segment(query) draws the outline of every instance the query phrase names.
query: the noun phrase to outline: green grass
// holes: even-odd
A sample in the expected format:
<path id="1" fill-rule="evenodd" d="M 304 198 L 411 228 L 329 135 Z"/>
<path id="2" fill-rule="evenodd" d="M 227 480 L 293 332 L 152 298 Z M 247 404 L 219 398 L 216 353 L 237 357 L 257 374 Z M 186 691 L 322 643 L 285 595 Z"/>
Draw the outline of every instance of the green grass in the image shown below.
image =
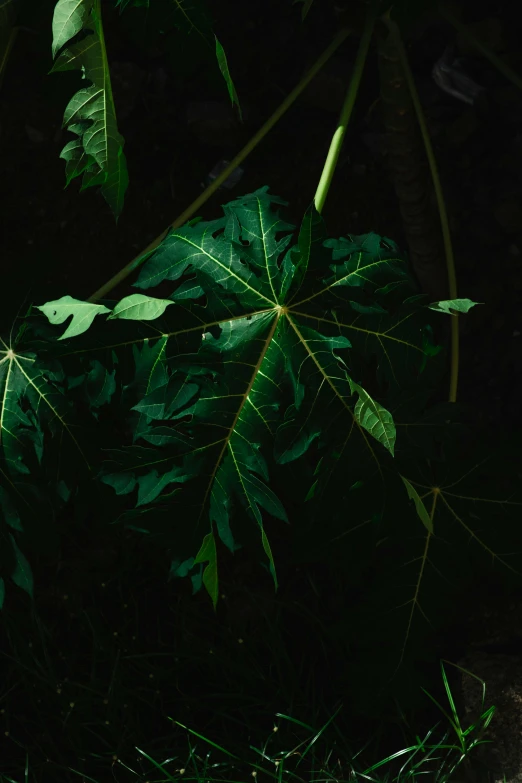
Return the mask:
<path id="1" fill-rule="evenodd" d="M 196 781 L 200 783 L 246 783 L 250 781 L 271 781 L 294 783 L 351 783 L 367 781 L 371 783 L 388 783 L 413 780 L 420 776 L 432 783 L 462 783 L 470 778 L 475 748 L 485 741 L 480 738 L 493 717 L 494 707 L 484 708 L 485 686 L 483 682 L 483 709 L 478 723 L 464 728 L 456 709 L 443 662 L 441 662 L 441 673 L 449 704 L 449 711 L 437 703 L 447 723 L 443 735 L 436 741 L 437 726 L 427 732 L 422 740 L 419 736 L 408 746 L 366 767 L 362 754 L 371 746 L 371 740 L 355 754 L 337 724 L 340 706 L 318 730 L 294 717 L 280 713 L 276 713 L 268 738 L 260 745 L 249 743 L 242 753 L 234 752 L 176 720 L 169 719 L 175 734 L 170 738 L 169 749 L 156 754 L 136 745 L 134 761 L 114 754 L 104 777 L 95 778 L 87 775 L 76 765 L 62 767 L 61 772 L 68 772 L 68 779 L 102 783 L 110 779 L 135 783 L 166 783 L 176 781 Z M 16 776 L 0 775 L 0 783 L 38 783 L 41 779 L 36 769 L 32 769 L 28 754 L 22 771 Z"/>
<path id="2" fill-rule="evenodd" d="M 391 781 L 423 775 L 444 783 L 467 766 L 493 708 L 481 716 L 481 725 L 463 728 L 449 687 L 456 669 L 439 667 L 437 654 L 429 678 L 407 671 L 420 711 L 398 684 L 383 711 L 371 692 L 362 687 L 354 707 L 352 651 L 348 609 L 353 596 L 329 569 L 318 570 L 312 564 L 297 575 L 289 568 L 284 588 L 275 597 L 268 575 L 264 582 L 256 570 L 222 573 L 223 594 L 216 615 L 204 594 L 192 596 L 186 583 L 161 581 L 157 553 L 139 543 L 119 548 L 119 561 L 98 566 L 87 545 L 62 552 L 60 571 L 43 563 L 34 608 L 28 609 L 23 592 L 12 592 L 0 629 L 0 783 L 75 783 L 79 781 L 138 783 L 175 780 L 236 781 L 264 780 L 291 781 Z M 95 542 L 96 552 L 118 550 L 116 537 L 92 521 L 78 540 Z M 45 584 L 53 588 L 48 602 L 44 595 Z M 387 647 L 381 647 L 382 665 L 386 664 Z"/>

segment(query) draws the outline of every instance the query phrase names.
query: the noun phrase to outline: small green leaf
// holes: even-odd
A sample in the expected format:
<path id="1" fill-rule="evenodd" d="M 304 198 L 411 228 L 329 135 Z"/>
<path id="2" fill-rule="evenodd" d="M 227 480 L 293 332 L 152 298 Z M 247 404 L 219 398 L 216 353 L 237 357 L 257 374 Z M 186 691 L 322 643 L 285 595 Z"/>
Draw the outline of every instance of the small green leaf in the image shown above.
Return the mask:
<path id="1" fill-rule="evenodd" d="M 207 562 L 203 575 L 203 583 L 212 600 L 214 608 L 216 608 L 218 599 L 218 578 L 216 545 L 213 533 L 210 533 L 205 536 L 201 547 L 193 563 L 195 564 Z"/>
<path id="2" fill-rule="evenodd" d="M 439 301 L 428 305 L 429 309 L 439 312 L 453 315 L 452 310 L 461 313 L 467 313 L 472 307 L 483 303 L 474 302 L 466 297 L 461 299 Z"/>
<path id="3" fill-rule="evenodd" d="M 133 490 L 136 485 L 136 480 L 134 474 L 119 472 L 101 476 L 101 481 L 107 485 L 112 486 L 117 495 L 126 495 L 133 491 Z"/>
<path id="4" fill-rule="evenodd" d="M 231 101 L 232 105 L 237 105 L 239 113 L 240 119 L 242 119 L 242 114 L 236 90 L 229 71 L 226 55 L 223 47 L 215 35 L 215 46 L 216 56 L 220 70 L 225 80 Z"/>
<path id="5" fill-rule="evenodd" d="M 169 578 L 183 578 L 189 575 L 194 565 L 194 557 L 189 558 L 182 562 L 178 560 L 173 560 L 171 563 L 169 573 Z"/>
<path id="6" fill-rule="evenodd" d="M 393 418 L 390 412 L 378 403 L 374 401 L 364 389 L 350 379 L 349 380 L 350 386 L 352 393 L 357 392 L 359 395 L 359 399 L 355 406 L 354 413 L 360 425 L 365 429 L 389 451 L 393 457 L 396 437 L 396 430 Z"/>
<path id="7" fill-rule="evenodd" d="M 89 329 L 97 315 L 111 312 L 108 308 L 102 305 L 81 301 L 67 295 L 58 300 L 50 301 L 41 306 L 35 306 L 39 310 L 47 317 L 51 324 L 62 324 L 68 317 L 73 316 L 72 321 L 62 336 L 57 339 L 62 340 L 81 334 Z"/>
<path id="8" fill-rule="evenodd" d="M 139 478 L 138 481 L 139 488 L 137 506 L 147 505 L 156 499 L 161 493 L 165 487 L 172 483 L 182 483 L 190 477 L 181 468 L 174 466 L 170 470 L 160 476 L 157 470 L 153 469 L 146 475 Z"/>
<path id="9" fill-rule="evenodd" d="M 107 319 L 112 319 L 117 318 L 131 320 L 154 320 L 163 314 L 168 306 L 174 302 L 167 299 L 158 299 L 142 294 L 133 294 L 123 299 L 117 304 Z"/>
<path id="10" fill-rule="evenodd" d="M 110 401 L 116 389 L 115 370 L 109 373 L 103 365 L 97 360 L 93 360 L 88 374 L 85 379 L 85 387 L 87 396 L 90 403 L 93 408 L 98 408 Z"/>
<path id="11" fill-rule="evenodd" d="M 52 50 L 53 59 L 59 50 L 72 38 L 83 29 L 89 16 L 93 4 L 93 0 L 58 0 L 54 9 L 52 28 L 53 35 Z"/>
<path id="12" fill-rule="evenodd" d="M 401 475 L 401 478 L 406 488 L 409 498 L 414 501 L 415 507 L 419 518 L 430 534 L 433 534 L 433 523 L 426 509 L 422 500 L 415 489 L 407 479 Z"/>
<path id="13" fill-rule="evenodd" d="M 269 569 L 273 579 L 276 591 L 278 590 L 278 583 L 274 560 L 270 544 L 267 536 L 263 527 L 261 527 L 262 541 L 264 551 L 268 558 L 269 562 Z"/>

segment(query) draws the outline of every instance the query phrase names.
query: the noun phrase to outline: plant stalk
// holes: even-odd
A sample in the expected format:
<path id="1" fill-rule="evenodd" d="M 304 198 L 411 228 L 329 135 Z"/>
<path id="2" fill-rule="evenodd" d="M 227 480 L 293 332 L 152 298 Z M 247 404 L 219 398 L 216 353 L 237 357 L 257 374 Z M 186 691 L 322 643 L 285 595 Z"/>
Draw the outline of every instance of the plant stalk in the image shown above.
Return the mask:
<path id="1" fill-rule="evenodd" d="M 137 256 L 86 300 L 92 302 L 102 299 L 114 288 L 126 279 L 130 273 L 140 266 L 161 243 L 171 230 L 179 227 L 189 220 L 194 214 L 198 210 L 245 159 L 285 113 L 352 31 L 347 27 L 341 30 L 299 83 L 289 94 L 273 114 L 235 157 L 227 167 L 184 212 L 179 215 L 169 227 L 158 236 Z"/>
<path id="2" fill-rule="evenodd" d="M 360 40 L 352 75 L 345 99 L 342 107 L 338 125 L 334 133 L 314 199 L 315 207 L 318 213 L 322 212 L 330 187 L 337 164 L 349 121 L 351 116 L 359 88 L 375 23 L 377 13 L 378 1 L 374 0 L 367 13 L 363 30 Z"/>

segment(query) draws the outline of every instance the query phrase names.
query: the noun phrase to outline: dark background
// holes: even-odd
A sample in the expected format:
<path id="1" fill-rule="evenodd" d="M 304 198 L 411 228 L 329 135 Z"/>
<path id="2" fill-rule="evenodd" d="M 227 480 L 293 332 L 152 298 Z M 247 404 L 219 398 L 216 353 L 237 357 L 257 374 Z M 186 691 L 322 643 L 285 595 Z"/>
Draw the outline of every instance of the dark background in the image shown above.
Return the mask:
<path id="1" fill-rule="evenodd" d="M 113 755 L 122 757 L 138 744 L 153 756 L 167 747 L 171 733 L 165 714 L 178 719 L 227 747 L 269 735 L 276 710 L 320 724 L 341 700 L 364 705 L 366 693 L 354 694 L 337 625 L 346 605 L 357 600 L 357 590 L 342 591 L 324 563 L 308 568 L 289 564 L 276 602 L 268 578 L 247 561 L 224 563 L 223 600 L 216 620 L 205 596 L 158 577 L 157 557 L 129 533 L 115 532 L 94 506 L 83 510 L 64 538 L 58 561 L 37 571 L 38 613 L 28 618 L 23 595 L 11 600 L 10 619 L 2 630 L 6 686 L 2 692 L 6 738 L 2 738 L 10 774 L 20 774 L 29 747 L 36 781 L 68 779 L 67 767 L 83 768 L 105 780 Z M 60 127 L 65 106 L 80 84 L 79 73 L 50 74 L 53 2 L 28 2 L 0 92 L 0 184 L 1 332 L 8 333 L 14 317 L 33 300 L 37 305 L 66 294 L 82 299 L 90 295 L 156 237 L 195 199 L 214 164 L 232 157 L 270 115 L 331 40 L 340 22 L 333 3 L 316 0 L 305 25 L 300 22 L 300 6 L 280 2 L 208 4 L 215 30 L 225 49 L 245 118 L 243 126 L 230 115 L 225 85 L 209 51 L 194 32 L 189 38 L 167 23 L 163 34 L 144 33 L 144 10 L 129 8 L 121 17 L 109 1 L 103 4 L 105 32 L 130 179 L 124 210 L 117 224 L 96 188 L 80 193 L 77 180 L 64 190 L 64 162 L 58 156 L 70 135 Z M 485 304 L 462 320 L 460 401 L 471 407 L 476 422 L 513 435 L 520 431 L 522 254 L 522 94 L 482 58 L 463 51 L 463 68 L 488 90 L 481 108 L 471 107 L 442 92 L 431 79 L 431 69 L 447 44 L 459 41 L 450 26 L 431 15 L 408 29 L 408 53 L 432 134 L 452 227 L 460 295 Z M 244 163 L 244 177 L 233 190 L 217 192 L 201 211 L 206 220 L 218 215 L 221 202 L 264 185 L 289 202 L 287 218 L 297 224 L 314 195 L 356 51 L 353 37 L 340 48 L 323 73 Z M 372 107 L 379 94 L 377 60 L 372 48 L 336 175 L 323 213 L 331 236 L 374 231 L 404 243 L 399 207 L 388 176 L 379 112 Z M 459 2 L 462 20 L 487 26 L 492 45 L 521 74 L 522 52 L 516 2 Z M 398 748 L 403 739 L 397 703 L 372 708 L 369 694 L 367 711 L 343 718 L 355 748 L 382 730 L 379 757 Z M 463 650 L 466 640 L 455 632 L 467 604 L 480 599 L 468 594 L 448 615 L 447 625 L 425 641 L 433 643 L 432 659 L 417 666 L 426 688 L 440 687 L 437 655 L 448 657 Z M 415 731 L 430 727 L 441 717 L 414 685 L 400 703 Z M 119 298 L 132 290 L 126 283 L 110 295 Z M 497 579 L 484 593 L 503 588 Z"/>

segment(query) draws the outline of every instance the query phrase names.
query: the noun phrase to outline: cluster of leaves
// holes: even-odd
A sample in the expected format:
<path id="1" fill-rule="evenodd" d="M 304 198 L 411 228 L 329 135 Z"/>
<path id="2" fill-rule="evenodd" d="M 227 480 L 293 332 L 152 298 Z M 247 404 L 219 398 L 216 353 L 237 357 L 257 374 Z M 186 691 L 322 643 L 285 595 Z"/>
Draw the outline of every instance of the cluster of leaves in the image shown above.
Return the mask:
<path id="1" fill-rule="evenodd" d="M 32 576 L 19 540 L 34 540 L 37 524 L 23 522 L 26 505 L 34 498 L 41 516 L 42 498 L 53 511 L 79 491 L 80 479 L 110 486 L 122 502 L 119 521 L 128 527 L 152 538 L 169 552 L 171 576 L 191 576 L 195 590 L 203 583 L 215 604 L 219 596 L 218 549 L 222 543 L 232 552 L 243 546 L 255 547 L 277 586 L 276 567 L 266 526 L 324 522 L 312 535 L 317 550 L 334 546 L 329 541 L 369 525 L 372 545 L 402 533 L 382 534 L 384 523 L 415 524 L 414 543 L 421 553 L 410 560 L 416 572 L 413 581 L 408 576 L 407 628 L 420 604 L 420 587 L 429 565 L 428 550 L 435 531 L 435 513 L 449 513 L 450 521 L 480 541 L 455 505 L 479 499 L 423 481 L 441 447 L 440 428 L 454 416 L 446 405 L 425 409 L 443 355 L 432 339 L 431 312 L 466 311 L 473 303 L 466 299 L 430 305 L 417 293 L 406 262 L 393 241 L 371 234 L 334 239 L 327 236 L 323 221 L 312 206 L 306 211 L 296 240 L 277 209 L 285 203 L 263 188 L 224 206 L 222 218 L 207 222 L 194 221 L 171 232 L 143 264 L 135 286 L 143 291 L 172 283 L 172 291 L 161 298 L 137 292 L 115 304 L 82 302 L 68 296 L 35 308 L 44 314 L 27 316 L 16 338 L 4 342 L 0 357 L 2 391 L 0 500 L 3 516 L 2 572 L 30 593 Z M 286 508 L 294 499 L 304 511 L 302 517 L 289 519 Z M 505 513 L 507 497 L 499 495 L 498 506 Z M 62 335 L 58 326 L 71 318 Z"/>
<path id="2" fill-rule="evenodd" d="M 52 54 L 56 60 L 51 72 L 80 69 L 84 80 L 91 83 L 78 91 L 71 99 L 65 110 L 63 125 L 77 137 L 66 144 L 60 155 L 66 162 L 66 184 L 76 177 L 82 176 L 81 190 L 97 185 L 117 220 L 123 208 L 125 195 L 129 182 L 123 138 L 118 129 L 116 110 L 113 97 L 108 56 L 105 42 L 100 0 L 58 0 L 54 9 Z M 229 70 L 225 52 L 220 42 L 212 33 L 211 21 L 198 4 L 188 12 L 182 2 L 171 3 L 171 12 L 175 10 L 174 23 L 187 33 L 193 32 L 214 49 L 216 60 L 227 87 L 232 104 L 236 104 L 241 115 L 238 98 Z M 121 12 L 129 5 L 149 7 L 148 0 L 115 0 Z M 164 16 L 163 25 L 168 22 Z"/>
<path id="3" fill-rule="evenodd" d="M 118 130 L 102 23 L 100 4 L 95 0 L 84 0 L 72 3 L 68 0 L 60 0 L 55 7 L 53 22 L 53 58 L 60 51 L 52 72 L 76 69 L 82 69 L 83 77 L 91 83 L 77 92 L 70 101 L 64 113 L 64 124 L 77 138 L 69 142 L 62 151 L 61 156 L 66 162 L 67 185 L 75 177 L 83 175 L 82 189 L 92 186 L 101 186 L 101 193 L 117 217 L 121 212 L 128 183 L 127 165 L 123 149 L 124 141 Z M 73 41 L 83 31 L 85 36 Z"/>

